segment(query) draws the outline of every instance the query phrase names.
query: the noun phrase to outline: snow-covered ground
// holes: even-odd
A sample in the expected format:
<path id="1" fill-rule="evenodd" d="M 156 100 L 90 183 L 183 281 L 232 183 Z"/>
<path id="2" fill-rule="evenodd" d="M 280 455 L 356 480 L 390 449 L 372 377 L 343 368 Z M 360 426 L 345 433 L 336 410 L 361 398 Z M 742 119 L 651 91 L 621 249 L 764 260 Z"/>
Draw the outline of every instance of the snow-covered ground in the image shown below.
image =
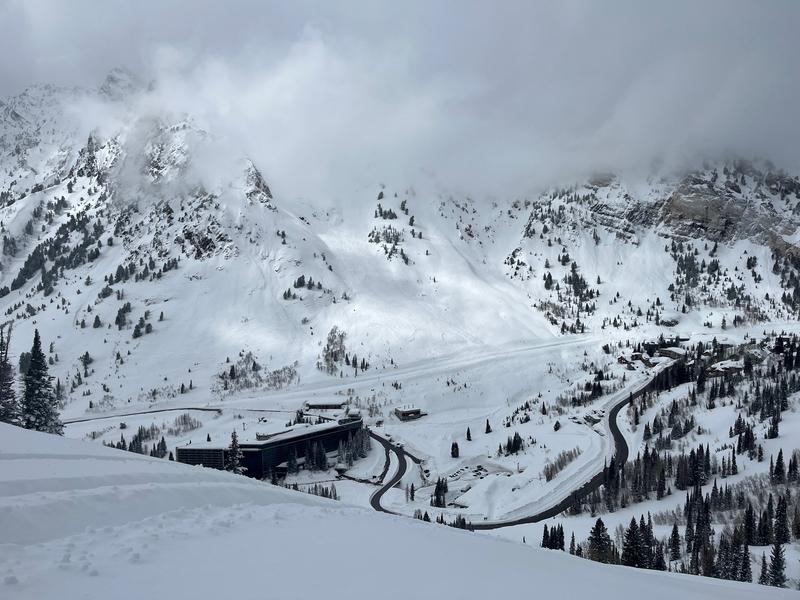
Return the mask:
<path id="1" fill-rule="evenodd" d="M 133 455 L 99 446 L 0 425 L 0 587 L 2 598 L 47 600 L 58 598 L 140 598 L 144 590 L 170 596 L 201 599 L 234 598 L 443 598 L 484 599 L 493 595 L 566 594 L 572 597 L 649 597 L 655 599 L 738 599 L 791 597 L 795 593 L 709 579 L 606 566 L 569 556 L 409 519 L 388 516 L 278 488 L 230 474 Z"/>

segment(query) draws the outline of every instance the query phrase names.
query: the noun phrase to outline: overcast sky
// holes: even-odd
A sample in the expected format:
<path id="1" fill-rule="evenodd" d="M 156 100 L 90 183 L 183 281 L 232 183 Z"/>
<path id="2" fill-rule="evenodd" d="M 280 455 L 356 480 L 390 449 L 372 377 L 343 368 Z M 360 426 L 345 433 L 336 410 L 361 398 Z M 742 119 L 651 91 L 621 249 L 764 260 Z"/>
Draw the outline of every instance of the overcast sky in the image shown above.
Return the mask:
<path id="1" fill-rule="evenodd" d="M 174 111 L 192 111 L 262 162 L 274 176 L 295 184 L 301 179 L 314 180 L 308 190 L 364 173 L 406 178 L 424 168 L 447 180 L 494 189 L 517 188 L 604 168 L 642 168 L 656 159 L 671 161 L 726 152 L 766 156 L 789 168 L 800 164 L 800 1 L 583 2 L 420 2 L 190 1 L 0 0 L 0 95 L 15 94 L 34 81 L 96 86 L 113 66 L 122 65 L 160 84 L 154 103 Z"/>

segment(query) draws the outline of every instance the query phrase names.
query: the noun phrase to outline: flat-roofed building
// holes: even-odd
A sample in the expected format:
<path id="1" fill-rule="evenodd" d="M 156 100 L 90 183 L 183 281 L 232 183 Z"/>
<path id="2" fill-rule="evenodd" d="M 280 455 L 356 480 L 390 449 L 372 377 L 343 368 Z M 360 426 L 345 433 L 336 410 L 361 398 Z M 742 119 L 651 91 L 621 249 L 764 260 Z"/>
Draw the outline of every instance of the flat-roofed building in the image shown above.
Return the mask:
<path id="1" fill-rule="evenodd" d="M 304 459 L 308 446 L 313 443 L 322 444 L 326 452 L 336 451 L 341 441 L 345 441 L 364 425 L 360 415 L 350 417 L 327 421 L 316 424 L 300 423 L 277 432 L 264 434 L 256 433 L 251 437 L 241 437 L 239 443 L 242 454 L 242 465 L 247 469 L 244 474 L 261 480 L 270 475 L 271 470 L 288 461 L 292 452 L 297 459 Z M 193 444 L 189 444 L 176 448 L 176 460 L 183 463 L 223 469 L 228 460 L 228 446 L 207 442 Z"/>
<path id="2" fill-rule="evenodd" d="M 415 420 L 425 415 L 419 408 L 412 406 L 401 407 L 395 408 L 394 412 L 398 419 L 404 421 Z"/>

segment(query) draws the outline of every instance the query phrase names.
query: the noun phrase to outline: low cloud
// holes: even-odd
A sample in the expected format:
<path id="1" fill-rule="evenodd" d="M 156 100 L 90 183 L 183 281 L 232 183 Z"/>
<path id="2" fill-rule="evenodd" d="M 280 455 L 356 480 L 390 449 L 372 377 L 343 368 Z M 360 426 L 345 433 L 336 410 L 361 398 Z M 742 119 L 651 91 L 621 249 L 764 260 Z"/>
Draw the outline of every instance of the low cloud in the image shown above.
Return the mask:
<path id="1" fill-rule="evenodd" d="M 21 58 L 1 65 L 2 94 L 18 93 L 30 80 L 96 85 L 112 66 L 125 65 L 157 85 L 139 101 L 140 114 L 189 114 L 231 152 L 251 155 L 282 194 L 339 196 L 376 181 L 412 182 L 430 172 L 444 185 L 476 193 L 516 193 L 602 169 L 645 169 L 657 160 L 670 164 L 731 154 L 763 156 L 791 169 L 800 165 L 798 103 L 800 84 L 795 64 L 799 51 L 800 4 L 793 2 L 750 3 L 731 1 L 652 4 L 567 2 L 545 7 L 522 3 L 406 3 L 402 5 L 238 2 L 225 3 L 168 1 L 142 8 L 119 2 L 8 2 L 0 11 L 8 33 L 0 43 L 0 50 Z"/>

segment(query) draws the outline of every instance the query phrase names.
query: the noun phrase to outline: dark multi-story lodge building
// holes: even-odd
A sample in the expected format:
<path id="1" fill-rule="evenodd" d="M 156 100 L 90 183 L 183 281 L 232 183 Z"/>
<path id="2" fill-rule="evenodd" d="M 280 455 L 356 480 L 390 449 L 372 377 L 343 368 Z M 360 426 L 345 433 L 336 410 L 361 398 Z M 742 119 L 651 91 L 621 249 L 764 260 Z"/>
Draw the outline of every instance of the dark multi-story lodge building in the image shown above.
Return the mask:
<path id="1" fill-rule="evenodd" d="M 312 444 L 322 444 L 326 452 L 337 451 L 340 441 L 345 442 L 364 425 L 360 416 L 350 416 L 335 420 L 330 420 L 316 424 L 300 423 L 271 434 L 257 434 L 252 438 L 240 438 L 239 443 L 243 455 L 242 464 L 246 469 L 245 474 L 258 479 L 262 479 L 269 476 L 273 470 L 284 469 L 292 453 L 301 463 L 305 456 L 306 450 Z M 220 469 L 224 469 L 227 462 L 228 446 L 209 442 L 181 446 L 176 449 L 176 460 L 183 463 Z"/>

